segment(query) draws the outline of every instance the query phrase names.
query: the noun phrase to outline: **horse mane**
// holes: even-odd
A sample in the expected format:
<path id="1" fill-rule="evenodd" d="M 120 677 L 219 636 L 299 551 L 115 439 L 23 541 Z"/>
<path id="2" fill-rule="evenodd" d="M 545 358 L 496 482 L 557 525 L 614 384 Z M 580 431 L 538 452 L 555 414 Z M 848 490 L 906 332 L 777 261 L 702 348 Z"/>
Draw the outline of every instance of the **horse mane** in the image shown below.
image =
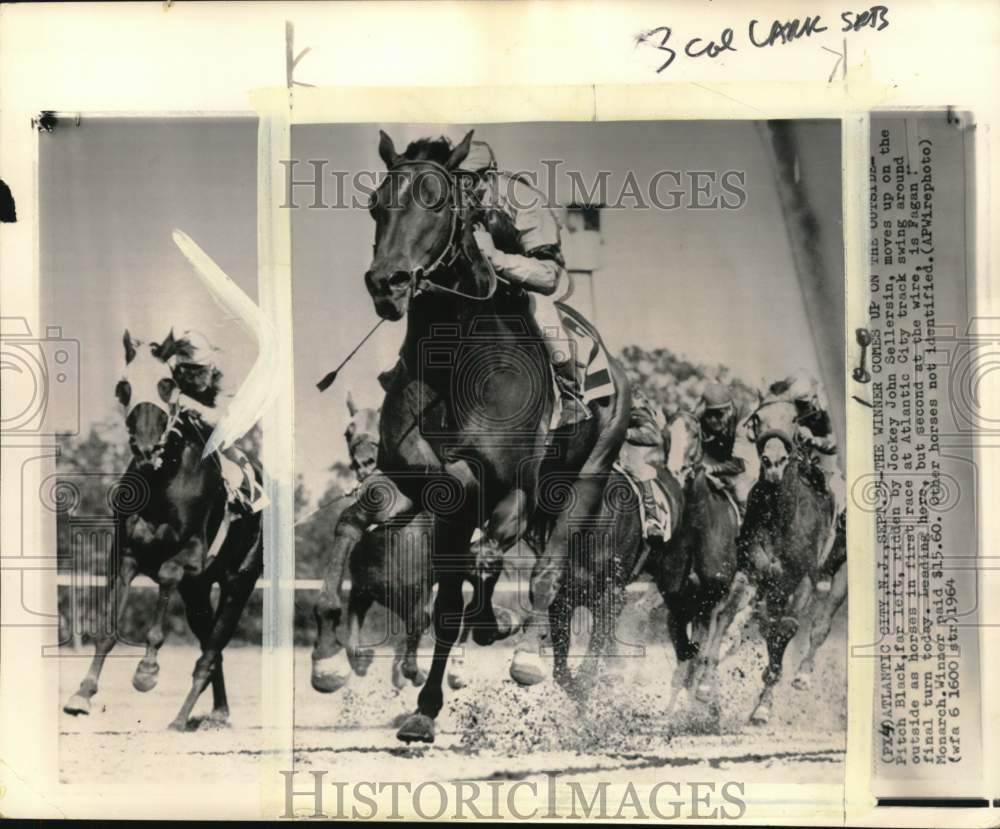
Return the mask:
<path id="1" fill-rule="evenodd" d="M 447 162 L 454 148 L 452 141 L 443 135 L 437 138 L 426 137 L 415 140 L 409 144 L 402 157 L 407 160 L 428 160 L 443 164 Z"/>

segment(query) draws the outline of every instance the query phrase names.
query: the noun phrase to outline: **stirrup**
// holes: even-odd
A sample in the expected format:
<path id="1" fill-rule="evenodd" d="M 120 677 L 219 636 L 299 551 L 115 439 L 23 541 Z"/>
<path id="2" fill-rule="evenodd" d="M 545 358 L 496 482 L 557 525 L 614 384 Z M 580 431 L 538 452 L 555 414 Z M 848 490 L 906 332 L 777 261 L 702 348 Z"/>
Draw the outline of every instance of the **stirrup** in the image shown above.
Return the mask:
<path id="1" fill-rule="evenodd" d="M 666 528 L 658 520 L 651 518 L 647 518 L 644 528 L 644 535 L 647 539 L 665 541 L 667 536 Z"/>
<path id="2" fill-rule="evenodd" d="M 561 409 L 559 421 L 559 428 L 588 420 L 592 416 L 577 388 L 576 383 L 558 372 L 558 369 L 554 369 L 553 373 L 560 396 L 560 403 Z"/>

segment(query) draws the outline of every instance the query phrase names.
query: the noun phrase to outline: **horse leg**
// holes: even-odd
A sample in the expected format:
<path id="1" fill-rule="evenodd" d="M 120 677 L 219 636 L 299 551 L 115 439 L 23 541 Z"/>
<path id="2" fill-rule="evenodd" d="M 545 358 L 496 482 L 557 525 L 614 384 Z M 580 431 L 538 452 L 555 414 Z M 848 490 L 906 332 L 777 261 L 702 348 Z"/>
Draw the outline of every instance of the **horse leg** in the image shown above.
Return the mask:
<path id="1" fill-rule="evenodd" d="M 841 566 L 834 576 L 831 589 L 827 594 L 819 596 L 813 611 L 814 615 L 810 631 L 808 649 L 792 682 L 792 686 L 799 690 L 809 689 L 817 651 L 825 641 L 829 633 L 833 618 L 847 597 L 847 571 L 845 566 Z"/>
<path id="2" fill-rule="evenodd" d="M 537 553 L 530 584 L 531 611 L 525 622 L 520 641 L 515 650 L 510 668 L 510 676 L 521 685 L 534 685 L 545 679 L 546 671 L 542 659 L 542 651 L 549 643 L 548 610 L 566 579 L 569 562 L 573 560 L 575 547 L 587 543 L 589 533 L 581 532 L 577 518 L 570 516 L 571 511 L 580 517 L 596 516 L 600 510 L 604 491 L 608 478 L 605 474 L 582 474 L 573 481 L 570 494 L 564 493 L 565 481 L 558 481 L 553 484 L 552 500 L 564 502 L 568 505 L 557 517 L 549 540 Z"/>
<path id="3" fill-rule="evenodd" d="M 207 635 L 205 648 L 196 663 L 192 676 L 192 686 L 179 712 L 168 727 L 173 730 L 186 730 L 194 705 L 213 677 L 217 666 L 221 669 L 222 652 L 231 639 L 260 573 L 260 569 L 256 566 L 236 572 L 221 585 L 221 592 L 218 605 L 212 625 Z"/>
<path id="4" fill-rule="evenodd" d="M 697 645 L 690 640 L 687 629 L 691 614 L 690 597 L 671 594 L 664 600 L 668 610 L 667 629 L 675 651 L 676 663 L 671 682 L 671 694 L 667 706 L 668 715 L 674 709 L 682 689 L 688 686 L 688 679 L 693 668 L 694 658 L 698 653 Z"/>
<path id="5" fill-rule="evenodd" d="M 391 683 L 395 689 L 400 690 L 406 685 L 407 680 L 403 673 L 403 664 L 406 654 L 407 638 L 405 633 L 398 633 L 393 641 L 393 647 L 394 653 L 391 668 Z"/>
<path id="6" fill-rule="evenodd" d="M 696 686 L 696 698 L 701 702 L 710 702 L 713 698 L 718 679 L 718 667 L 720 662 L 722 643 L 737 613 L 741 600 L 741 589 L 735 583 L 728 585 L 720 584 L 716 586 L 716 590 L 724 595 L 722 600 L 715 603 L 712 609 L 706 646 L 702 653 L 702 664 L 701 673 Z"/>
<path id="7" fill-rule="evenodd" d="M 449 662 L 447 676 L 448 687 L 454 690 L 459 690 L 467 684 L 465 673 L 465 659 L 464 650 L 467 646 L 471 628 L 467 615 L 463 620 L 460 634 L 457 643 L 462 649 L 462 654 L 452 656 Z"/>
<path id="8" fill-rule="evenodd" d="M 773 588 L 767 597 L 768 614 L 764 629 L 768 658 L 768 664 L 763 674 L 764 687 L 757 704 L 749 719 L 751 724 L 765 724 L 769 721 L 774 687 L 780 680 L 785 649 L 798 630 L 799 623 L 797 617 L 789 613 L 789 596 L 781 592 L 779 588 Z"/>
<path id="9" fill-rule="evenodd" d="M 594 685 L 600 665 L 601 658 L 606 656 L 616 636 L 616 621 L 624 602 L 624 590 L 613 584 L 606 584 L 591 604 L 592 626 L 588 651 L 579 672 L 581 695 L 586 696 Z"/>
<path id="10" fill-rule="evenodd" d="M 552 635 L 553 657 L 553 679 L 568 693 L 573 693 L 573 677 L 568 665 L 568 657 L 570 645 L 573 605 L 568 587 L 564 585 L 549 608 L 549 622 Z"/>
<path id="11" fill-rule="evenodd" d="M 183 566 L 175 560 L 164 562 L 157 574 L 159 593 L 152 623 L 147 633 L 147 651 L 136 668 L 133 678 L 133 687 L 140 692 L 147 692 L 155 688 L 158 680 L 158 652 L 165 639 L 163 627 L 170 600 L 184 576 Z"/>
<path id="12" fill-rule="evenodd" d="M 471 613 L 467 615 L 473 639 L 479 646 L 486 646 L 509 637 L 521 627 L 520 616 L 513 609 L 506 607 L 496 608 L 493 603 L 494 590 L 503 569 L 503 556 L 521 537 L 530 511 L 526 493 L 521 489 L 516 489 L 503 499 L 492 512 L 487 531 L 476 545 L 476 577 L 472 580 L 474 590 Z"/>
<path id="13" fill-rule="evenodd" d="M 698 645 L 692 641 L 688 633 L 688 625 L 691 620 L 689 604 L 689 598 L 681 596 L 671 596 L 666 603 L 668 610 L 668 618 L 667 625 L 670 638 L 673 645 L 678 666 L 694 658 L 698 653 Z"/>
<path id="14" fill-rule="evenodd" d="M 439 580 L 433 615 L 435 636 L 435 646 L 430 672 L 418 697 L 418 710 L 404 721 L 397 733 L 397 739 L 407 743 L 415 741 L 434 743 L 434 721 L 443 704 L 442 683 L 451 648 L 459 636 L 463 611 L 462 576 L 457 573 L 442 573 Z"/>
<path id="15" fill-rule="evenodd" d="M 341 623 L 342 613 L 341 586 L 350 556 L 360 541 L 365 529 L 369 524 L 367 511 L 357 504 L 353 504 L 344 510 L 337 523 L 332 551 L 323 574 L 323 585 L 314 610 L 317 627 L 317 638 L 312 654 L 311 684 L 314 689 L 322 693 L 330 693 L 339 690 L 349 679 L 352 668 L 345 650 L 338 637 L 338 629 Z"/>
<path id="16" fill-rule="evenodd" d="M 422 599 L 412 609 L 409 617 L 406 621 L 405 640 L 405 652 L 402 665 L 402 676 L 416 686 L 422 686 L 426 681 L 427 673 L 418 667 L 417 657 L 420 641 L 423 634 L 431 625 L 431 618 Z"/>
<path id="17" fill-rule="evenodd" d="M 696 657 L 687 662 L 687 672 L 684 682 L 685 688 L 690 689 L 694 687 L 698 678 L 701 674 L 704 664 L 704 655 L 709 637 L 711 610 L 705 607 L 702 598 L 704 592 L 699 590 L 699 594 L 696 598 L 694 606 L 692 611 L 693 615 L 691 623 L 691 638 L 696 649 Z"/>
<path id="18" fill-rule="evenodd" d="M 206 583 L 198 583 L 190 579 L 183 579 L 178 586 L 178 591 L 184 602 L 187 619 L 192 631 L 198 639 L 203 653 L 208 645 L 208 638 L 211 631 L 213 615 L 210 594 L 210 586 Z M 222 725 L 228 722 L 229 711 L 222 666 L 222 658 L 220 654 L 212 674 L 213 706 L 209 719 L 213 724 Z"/>
<path id="19" fill-rule="evenodd" d="M 733 618 L 724 636 L 720 649 L 720 662 L 724 661 L 741 650 L 743 645 L 747 638 L 747 628 L 755 610 L 756 586 L 750 583 L 746 575 L 741 571 L 736 574 L 730 590 L 735 593 L 735 601 L 733 609 Z"/>
<path id="20" fill-rule="evenodd" d="M 474 529 L 482 520 L 477 515 L 454 521 L 449 521 L 440 516 L 435 517 L 433 543 L 438 586 L 433 609 L 435 644 L 430 671 L 418 697 L 418 710 L 406 719 L 397 733 L 397 738 L 406 743 L 417 741 L 430 743 L 434 742 L 434 721 L 443 705 L 442 686 L 451 649 L 460 635 L 465 608 L 462 586 L 469 569 L 470 540 Z M 465 504 L 474 504 L 473 490 L 468 484 L 465 488 Z"/>
<path id="21" fill-rule="evenodd" d="M 105 660 L 116 643 L 118 630 L 123 616 L 129 587 L 137 572 L 136 561 L 130 556 L 126 555 L 122 560 L 117 575 L 112 575 L 109 571 L 104 594 L 104 621 L 98 634 L 95 638 L 95 653 L 88 671 L 77 692 L 68 700 L 63 709 L 66 713 L 74 715 L 90 714 L 90 699 L 97 693 L 99 680 Z M 113 562 L 115 553 L 113 548 L 108 560 Z"/>
<path id="22" fill-rule="evenodd" d="M 367 614 L 374 600 L 368 591 L 361 589 L 356 589 L 352 586 L 348 602 L 348 620 L 349 632 L 347 638 L 348 642 L 345 648 L 350 665 L 354 672 L 359 676 L 365 676 L 374 659 L 374 649 L 370 647 L 361 647 L 360 642 L 360 632 Z"/>

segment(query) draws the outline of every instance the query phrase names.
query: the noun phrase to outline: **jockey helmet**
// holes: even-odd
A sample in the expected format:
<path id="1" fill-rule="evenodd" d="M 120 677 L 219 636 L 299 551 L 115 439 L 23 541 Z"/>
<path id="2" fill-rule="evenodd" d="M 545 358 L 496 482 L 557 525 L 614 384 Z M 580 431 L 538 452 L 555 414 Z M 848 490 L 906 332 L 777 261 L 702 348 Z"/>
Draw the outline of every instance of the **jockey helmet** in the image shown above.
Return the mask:
<path id="1" fill-rule="evenodd" d="M 497 169 L 497 163 L 495 155 L 489 144 L 485 141 L 473 140 L 467 156 L 459 166 L 460 170 L 480 175 Z"/>
<path id="2" fill-rule="evenodd" d="M 817 384 L 813 379 L 805 375 L 800 375 L 793 380 L 790 385 L 787 392 L 789 398 L 796 402 L 806 403 L 811 402 L 818 397 Z"/>
<path id="3" fill-rule="evenodd" d="M 730 389 L 722 383 L 715 382 L 707 384 L 702 396 L 702 405 L 705 410 L 726 409 L 733 406 L 733 398 Z"/>

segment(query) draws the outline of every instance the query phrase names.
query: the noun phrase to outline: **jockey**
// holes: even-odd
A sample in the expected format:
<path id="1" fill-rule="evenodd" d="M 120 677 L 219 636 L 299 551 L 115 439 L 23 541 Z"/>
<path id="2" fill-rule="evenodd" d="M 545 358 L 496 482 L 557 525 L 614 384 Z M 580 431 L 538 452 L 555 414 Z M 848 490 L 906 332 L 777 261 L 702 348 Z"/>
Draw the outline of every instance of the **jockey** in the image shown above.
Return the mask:
<path id="1" fill-rule="evenodd" d="M 733 454 L 737 424 L 736 407 L 730 389 L 723 384 L 715 382 L 707 385 L 702 396 L 701 406 L 702 410 L 699 420 L 702 433 L 701 437 L 704 456 L 702 464 L 708 479 L 719 489 L 725 491 L 731 496 L 742 517 L 744 506 L 735 486 L 735 478 L 742 474 L 746 468 L 743 459 Z"/>
<path id="2" fill-rule="evenodd" d="M 470 193 L 475 202 L 486 210 L 474 234 L 478 247 L 500 277 L 527 292 L 531 312 L 547 349 L 563 399 L 561 426 L 591 417 L 578 394 L 575 360 L 553 298 L 563 295 L 568 284 L 560 242 L 559 224 L 554 213 L 543 201 L 544 196 L 521 178 L 499 172 L 494 154 L 487 142 L 473 140 L 469 153 L 459 167 L 459 171 L 471 177 Z"/>
<path id="3" fill-rule="evenodd" d="M 621 449 L 619 459 L 626 472 L 638 482 L 642 496 L 645 514 L 644 532 L 647 538 L 665 538 L 670 531 L 655 494 L 654 483 L 658 476 L 658 468 L 665 464 L 663 431 L 667 425 L 661 409 L 638 388 L 634 387 L 626 440 Z"/>
<path id="4" fill-rule="evenodd" d="M 218 351 L 200 332 L 186 331 L 183 336 L 188 346 L 169 360 L 172 372 L 178 383 L 184 408 L 194 412 L 207 426 L 214 428 L 220 419 L 218 409 L 205 405 L 191 395 L 196 395 L 221 377 L 214 355 Z M 266 505 L 266 499 L 255 474 L 252 463 L 242 450 L 234 445 L 213 452 L 220 465 L 220 471 L 227 495 L 227 504 L 230 511 L 237 515 L 247 512 L 256 512 Z"/>
<path id="5" fill-rule="evenodd" d="M 822 470 L 826 483 L 833 495 L 838 516 L 846 510 L 846 487 L 844 477 L 837 462 L 837 444 L 825 396 L 818 382 L 807 375 L 802 375 L 791 382 L 786 394 L 794 402 L 798 415 L 798 427 L 796 438 L 800 446 L 805 449 L 809 458 Z"/>
<path id="6" fill-rule="evenodd" d="M 834 499 L 837 531 L 843 532 L 846 521 L 846 481 L 837 461 L 837 446 L 827 402 L 821 386 L 814 378 L 805 373 L 801 373 L 790 384 L 787 394 L 795 404 L 798 416 L 797 440 L 822 472 L 826 484 Z M 828 589 L 834 572 L 828 572 L 836 563 L 828 560 L 821 569 L 816 586 L 821 590 Z"/>

